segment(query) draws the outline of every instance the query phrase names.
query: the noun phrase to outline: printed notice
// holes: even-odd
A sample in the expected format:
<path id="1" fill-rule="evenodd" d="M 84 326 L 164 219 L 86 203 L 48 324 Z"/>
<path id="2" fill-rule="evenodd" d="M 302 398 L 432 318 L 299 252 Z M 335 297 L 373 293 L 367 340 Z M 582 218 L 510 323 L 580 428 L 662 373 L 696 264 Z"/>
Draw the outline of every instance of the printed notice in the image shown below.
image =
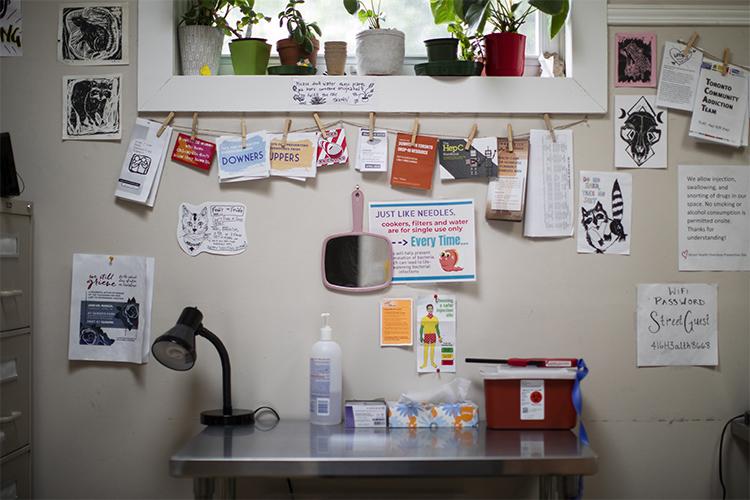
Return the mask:
<path id="1" fill-rule="evenodd" d="M 673 108 L 692 112 L 703 57 L 702 52 L 692 48 L 685 54 L 683 44 L 672 42 L 665 42 L 656 100 L 656 106 L 664 108 Z"/>
<path id="2" fill-rule="evenodd" d="M 416 351 L 417 373 L 425 373 L 456 372 L 456 300 L 454 296 L 446 296 L 435 294 L 431 296 L 420 296 L 416 301 L 415 329 L 418 336 L 418 342 Z"/>
<path id="3" fill-rule="evenodd" d="M 241 137 L 231 136 L 222 136 L 217 139 L 219 174 L 220 182 L 236 182 L 266 178 L 270 175 L 269 150 L 269 141 L 265 130 L 246 135 L 244 148 Z"/>
<path id="4" fill-rule="evenodd" d="M 632 179 L 630 174 L 605 172 L 580 171 L 579 194 L 580 211 L 577 238 L 578 253 L 617 254 L 630 255 L 632 190 Z"/>
<path id="5" fill-rule="evenodd" d="M 718 366 L 717 307 L 717 284 L 644 284 L 637 287 L 637 322 L 638 366 L 658 366 L 687 365 Z"/>
<path id="6" fill-rule="evenodd" d="M 393 247 L 393 283 L 447 282 L 476 281 L 476 273 L 474 204 L 473 200 L 454 200 L 450 201 L 389 202 L 374 202 L 369 204 L 369 228 L 371 232 L 382 235 L 391 240 Z"/>
<path id="7" fill-rule="evenodd" d="M 360 128 L 357 152 L 357 158 L 356 169 L 362 172 L 386 172 L 388 169 L 388 142 L 387 131 L 382 129 L 373 129 L 372 140 L 370 140 L 369 128 Z"/>
<path id="8" fill-rule="evenodd" d="M 157 133 L 161 126 L 158 122 L 137 118 L 132 130 L 130 142 L 123 162 L 115 194 L 116 197 L 147 205 L 153 208 L 168 149 L 172 128 L 168 126 L 158 138 Z"/>
<path id="9" fill-rule="evenodd" d="M 411 346 L 413 342 L 412 339 L 412 313 L 413 303 L 412 299 L 384 298 L 380 304 L 380 321 L 381 329 L 380 346 Z"/>
<path id="10" fill-rule="evenodd" d="M 293 103 L 304 106 L 339 105 L 356 105 L 373 104 L 375 100 L 376 84 L 374 78 L 353 78 L 318 78 L 306 80 L 293 80 L 291 87 L 291 99 Z"/>
<path id="11" fill-rule="evenodd" d="M 724 76 L 721 71 L 722 65 L 716 61 L 703 60 L 689 132 L 689 136 L 700 139 L 738 147 L 747 139 L 746 123 L 748 115 L 748 73 L 736 67 L 730 65 L 728 73 Z"/>
<path id="12" fill-rule="evenodd" d="M 234 255 L 244 252 L 248 245 L 246 234 L 246 208 L 244 204 L 229 202 L 208 202 L 198 205 L 183 203 L 178 208 L 177 238 L 179 245 L 184 252 L 191 256 L 195 256 L 202 252 L 223 255 Z"/>
<path id="13" fill-rule="evenodd" d="M 497 178 L 490 183 L 492 195 L 489 200 L 491 210 L 498 211 L 520 212 L 523 207 L 525 193 L 529 145 L 528 141 L 514 141 L 513 152 L 509 151 L 507 139 L 498 139 L 498 158 Z"/>
<path id="14" fill-rule="evenodd" d="M 216 145 L 210 142 L 202 140 L 196 137 L 194 138 L 187 134 L 179 133 L 177 137 L 171 157 L 173 161 L 208 171 L 211 167 L 216 150 Z"/>
<path id="15" fill-rule="evenodd" d="M 678 197 L 679 227 L 679 271 L 750 271 L 750 208 L 748 204 L 748 196 L 750 192 L 750 169 L 746 166 L 688 166 L 680 165 L 678 169 L 679 186 Z"/>
<path id="16" fill-rule="evenodd" d="M 282 134 L 269 134 L 268 139 L 270 143 L 270 175 L 302 179 L 315 177 L 317 173 L 317 155 L 318 133 L 291 133 L 286 137 L 288 142 L 284 143 Z"/>

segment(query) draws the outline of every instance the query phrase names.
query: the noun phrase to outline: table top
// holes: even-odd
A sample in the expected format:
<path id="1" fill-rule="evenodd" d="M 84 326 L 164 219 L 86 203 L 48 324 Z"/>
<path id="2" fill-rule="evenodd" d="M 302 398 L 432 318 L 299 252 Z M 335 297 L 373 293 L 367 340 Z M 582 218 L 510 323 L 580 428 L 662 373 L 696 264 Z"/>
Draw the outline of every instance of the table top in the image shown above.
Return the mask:
<path id="1" fill-rule="evenodd" d="M 365 429 L 346 429 L 342 426 L 315 426 L 304 420 L 283 420 L 270 430 L 257 426 L 234 427 L 207 427 L 170 458 L 170 474 L 179 477 L 253 477 L 412 476 L 593 475 L 597 469 L 597 457 L 591 448 L 580 443 L 574 433 L 568 430 L 544 430 L 524 431 L 487 429 L 483 421 L 477 428 Z"/>

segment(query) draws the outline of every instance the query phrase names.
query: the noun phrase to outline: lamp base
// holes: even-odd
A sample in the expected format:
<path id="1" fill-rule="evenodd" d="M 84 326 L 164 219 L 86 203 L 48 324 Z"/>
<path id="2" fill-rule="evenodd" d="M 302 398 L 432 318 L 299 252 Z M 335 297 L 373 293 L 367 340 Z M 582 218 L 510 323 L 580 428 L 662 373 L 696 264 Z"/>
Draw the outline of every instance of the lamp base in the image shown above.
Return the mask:
<path id="1" fill-rule="evenodd" d="M 254 425 L 254 415 L 252 411 L 243 409 L 233 409 L 231 414 L 226 414 L 220 409 L 215 410 L 209 410 L 201 412 L 201 422 L 203 425 L 214 426 L 229 426 Z"/>

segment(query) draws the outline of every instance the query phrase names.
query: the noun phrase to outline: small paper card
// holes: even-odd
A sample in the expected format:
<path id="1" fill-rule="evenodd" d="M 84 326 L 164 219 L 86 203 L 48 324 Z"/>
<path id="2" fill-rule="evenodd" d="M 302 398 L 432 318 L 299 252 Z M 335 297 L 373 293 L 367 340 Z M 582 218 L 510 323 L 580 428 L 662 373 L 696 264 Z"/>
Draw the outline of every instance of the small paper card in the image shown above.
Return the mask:
<path id="1" fill-rule="evenodd" d="M 195 256 L 202 252 L 220 255 L 234 255 L 244 252 L 248 245 L 246 234 L 246 208 L 244 204 L 231 202 L 206 202 L 199 205 L 193 205 L 183 202 L 178 209 L 177 239 L 179 245 L 184 252 L 191 256 Z"/>
<path id="2" fill-rule="evenodd" d="M 417 373 L 425 373 L 456 372 L 456 301 L 454 296 L 434 294 L 430 296 L 420 296 L 416 301 L 415 329 L 418 335 L 418 342 L 416 351 Z"/>
<path id="3" fill-rule="evenodd" d="M 153 207 L 168 149 L 172 128 L 168 126 L 158 138 L 157 133 L 161 126 L 158 122 L 137 118 L 132 130 L 131 137 L 118 180 L 115 196 L 119 198 L 125 199 Z"/>
<path id="4" fill-rule="evenodd" d="M 230 182 L 250 180 L 265 178 L 270 175 L 269 150 L 269 141 L 265 130 L 246 135 L 245 147 L 243 149 L 241 137 L 233 136 L 220 136 L 217 141 L 219 176 L 221 182 Z"/>
<path id="5" fill-rule="evenodd" d="M 691 47 L 687 54 L 683 53 L 685 45 L 672 42 L 665 42 L 656 100 L 657 107 L 678 109 L 692 112 L 700 70 L 703 59 L 703 53 Z"/>
<path id="6" fill-rule="evenodd" d="M 615 38 L 616 62 L 615 87 L 656 87 L 656 34 L 652 32 L 644 33 L 617 33 Z"/>
<path id="7" fill-rule="evenodd" d="M 689 131 L 689 136 L 699 139 L 737 147 L 746 143 L 747 139 L 748 101 L 748 72 L 734 66 L 730 66 L 726 76 L 721 73 L 722 64 L 709 60 L 704 60 L 701 68 Z"/>
<path id="8" fill-rule="evenodd" d="M 381 346 L 411 346 L 413 342 L 412 337 L 412 317 L 413 301 L 409 298 L 400 299 L 396 298 L 386 298 L 381 300 L 380 307 L 380 324 L 381 328 L 380 343 Z"/>
<path id="9" fill-rule="evenodd" d="M 356 169 L 362 172 L 386 172 L 388 169 L 388 142 L 387 131 L 382 129 L 374 129 L 372 142 L 369 139 L 369 128 L 359 128 Z"/>
<path id="10" fill-rule="evenodd" d="M 513 152 L 509 151 L 508 139 L 498 139 L 498 160 L 497 177 L 489 182 L 488 189 L 486 219 L 499 220 L 519 221 L 523 220 L 523 211 L 525 198 L 528 163 L 529 141 L 515 140 L 513 146 Z"/>
<path id="11" fill-rule="evenodd" d="M 193 138 L 189 135 L 183 133 L 179 133 L 175 142 L 171 158 L 174 161 L 198 168 L 206 171 L 210 170 L 216 150 L 216 144 L 197 138 Z"/>
<path id="12" fill-rule="evenodd" d="M 290 133 L 287 137 L 287 141 L 284 145 L 282 134 L 269 134 L 271 175 L 288 177 L 307 178 L 315 177 L 317 173 L 317 155 L 318 133 Z"/>
<path id="13" fill-rule="evenodd" d="M 440 139 L 438 150 L 440 170 L 440 179 L 447 180 L 494 177 L 497 172 L 498 141 L 496 137 L 474 138 L 470 148 L 466 148 L 467 141 L 463 139 Z"/>
<path id="14" fill-rule="evenodd" d="M 343 165 L 349 162 L 349 155 L 345 130 L 342 128 L 333 129 L 327 130 L 325 135 L 319 134 L 317 153 L 317 164 L 318 168 L 330 166 Z"/>
<path id="15" fill-rule="evenodd" d="M 432 181 L 435 164 L 437 145 L 437 139 L 425 136 L 417 136 L 414 144 L 411 144 L 411 134 L 398 133 L 394 155 L 391 182 L 391 186 L 397 186 L 425 190 L 430 190 L 432 186 Z"/>

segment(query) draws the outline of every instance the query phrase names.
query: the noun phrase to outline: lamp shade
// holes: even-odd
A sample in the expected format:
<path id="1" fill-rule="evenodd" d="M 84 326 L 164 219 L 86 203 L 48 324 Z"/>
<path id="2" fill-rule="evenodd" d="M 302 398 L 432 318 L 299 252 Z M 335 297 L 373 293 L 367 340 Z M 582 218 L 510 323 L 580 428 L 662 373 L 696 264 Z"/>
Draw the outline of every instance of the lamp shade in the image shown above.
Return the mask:
<path id="1" fill-rule="evenodd" d="M 168 368 L 179 371 L 185 371 L 191 369 L 196 361 L 195 336 L 201 327 L 203 315 L 196 307 L 185 307 L 176 324 L 165 333 L 156 339 L 152 346 L 152 353 L 159 362 Z"/>

